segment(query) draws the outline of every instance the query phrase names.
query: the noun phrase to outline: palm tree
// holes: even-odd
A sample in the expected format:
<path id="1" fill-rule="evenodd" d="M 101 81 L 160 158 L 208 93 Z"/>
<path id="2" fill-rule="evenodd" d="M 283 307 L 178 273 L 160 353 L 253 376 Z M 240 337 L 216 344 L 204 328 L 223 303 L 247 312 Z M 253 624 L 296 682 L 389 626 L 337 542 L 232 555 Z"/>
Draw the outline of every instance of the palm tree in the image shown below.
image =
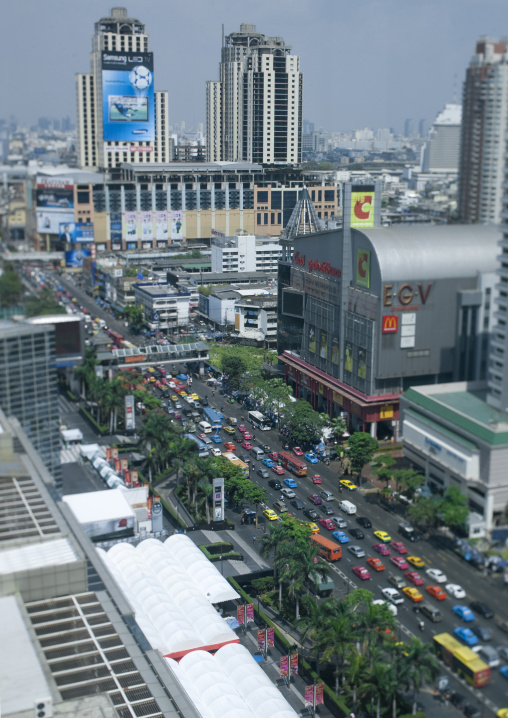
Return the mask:
<path id="1" fill-rule="evenodd" d="M 439 672 L 439 664 L 434 651 L 432 644 L 423 642 L 417 638 L 413 638 L 408 646 L 405 647 L 406 656 L 410 666 L 408 677 L 414 688 L 413 715 L 416 713 L 416 698 L 421 688 L 422 684 L 430 682 Z"/>
<path id="2" fill-rule="evenodd" d="M 359 690 L 362 698 L 367 691 L 367 687 L 366 683 L 368 675 L 369 662 L 368 659 L 357 651 L 352 649 L 348 658 L 345 674 L 346 679 L 352 688 L 352 696 L 353 708 L 356 709 L 358 694 Z"/>
<path id="3" fill-rule="evenodd" d="M 327 564 L 321 560 L 317 560 L 318 552 L 318 547 L 312 543 L 294 542 L 293 553 L 294 559 L 291 565 L 291 572 L 288 580 L 294 597 L 296 601 L 296 620 L 298 621 L 300 617 L 299 602 L 299 597 L 302 590 L 307 584 L 310 578 L 316 576 L 322 579 L 328 575 L 329 570 Z"/>
<path id="4" fill-rule="evenodd" d="M 371 647 L 370 654 L 371 661 L 365 679 L 365 697 L 369 700 L 370 706 L 370 713 L 372 713 L 374 701 L 376 704 L 376 718 L 380 718 L 381 704 L 381 700 L 385 698 L 386 694 L 385 686 L 386 672 L 386 657 L 381 655 L 375 647 Z"/>
<path id="5" fill-rule="evenodd" d="M 88 347 L 85 351 L 84 363 L 81 366 L 75 367 L 74 372 L 81 377 L 81 393 L 84 399 L 86 399 L 86 391 L 95 375 L 95 367 L 97 363 L 94 350 Z"/>

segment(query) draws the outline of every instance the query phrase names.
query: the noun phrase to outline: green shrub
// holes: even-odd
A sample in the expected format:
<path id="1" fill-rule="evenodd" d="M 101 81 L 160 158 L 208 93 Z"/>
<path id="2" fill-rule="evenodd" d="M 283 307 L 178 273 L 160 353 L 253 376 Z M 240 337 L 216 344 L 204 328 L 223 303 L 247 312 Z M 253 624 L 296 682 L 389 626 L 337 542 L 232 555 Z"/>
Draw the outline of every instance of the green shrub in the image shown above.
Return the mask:
<path id="1" fill-rule="evenodd" d="M 103 436 L 109 434 L 109 426 L 105 425 L 99 425 L 97 421 L 94 418 L 84 407 L 79 407 L 79 413 Z"/>

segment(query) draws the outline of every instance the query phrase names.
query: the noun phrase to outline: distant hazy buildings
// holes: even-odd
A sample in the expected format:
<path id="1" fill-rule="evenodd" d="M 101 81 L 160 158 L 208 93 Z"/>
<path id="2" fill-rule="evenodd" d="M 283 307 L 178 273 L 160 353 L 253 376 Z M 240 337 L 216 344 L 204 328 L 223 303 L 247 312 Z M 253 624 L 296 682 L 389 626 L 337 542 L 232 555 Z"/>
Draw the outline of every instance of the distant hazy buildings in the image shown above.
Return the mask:
<path id="1" fill-rule="evenodd" d="M 298 56 L 291 54 L 291 47 L 287 46 L 282 37 L 269 37 L 257 32 L 254 24 L 243 23 L 238 31 L 227 36 L 221 52 L 220 81 L 208 81 L 206 88 L 206 113 L 208 161 L 244 161 L 263 164 L 295 164 L 301 161 L 302 147 L 302 99 L 303 79 Z"/>
<path id="2" fill-rule="evenodd" d="M 506 150 L 508 111 L 508 58 L 506 40 L 499 41 L 484 37 L 477 42 L 475 53 L 467 70 L 463 91 L 463 103 L 458 205 L 460 219 L 468 222 L 497 223 L 501 221 L 504 154 Z"/>
<path id="3" fill-rule="evenodd" d="M 422 164 L 422 172 L 428 172 L 452 173 L 458 171 L 460 148 L 461 121 L 462 109 L 460 104 L 447 104 L 442 111 L 438 114 L 430 132 L 429 138 L 423 149 Z"/>
<path id="4" fill-rule="evenodd" d="M 128 17 L 126 8 L 114 7 L 110 17 L 104 17 L 95 24 L 91 57 L 91 73 L 76 75 L 78 160 L 81 167 L 114 168 L 125 162 L 138 163 L 169 162 L 172 158 L 168 127 L 168 92 L 154 92 L 153 54 L 149 52 L 148 36 L 143 25 L 139 20 Z"/>

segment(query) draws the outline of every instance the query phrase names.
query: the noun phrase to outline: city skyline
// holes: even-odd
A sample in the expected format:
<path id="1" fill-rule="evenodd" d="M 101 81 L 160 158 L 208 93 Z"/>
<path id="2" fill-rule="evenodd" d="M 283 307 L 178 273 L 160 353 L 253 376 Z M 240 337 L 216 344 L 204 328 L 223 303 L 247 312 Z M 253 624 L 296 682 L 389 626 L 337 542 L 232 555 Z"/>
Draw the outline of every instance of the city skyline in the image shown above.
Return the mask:
<path id="1" fill-rule="evenodd" d="M 281 36 L 300 58 L 304 81 L 303 116 L 325 130 L 346 130 L 366 126 L 377 128 L 392 126 L 401 133 L 406 118 L 432 120 L 447 102 L 461 100 L 463 79 L 479 35 L 499 36 L 508 25 L 508 10 L 502 0 L 448 0 L 443 3 L 427 0 L 409 8 L 399 0 L 362 0 L 349 6 L 340 6 L 331 0 L 279 0 L 275 3 L 259 0 L 254 9 L 245 3 L 219 0 L 211 7 L 202 0 L 163 9 L 153 0 L 125 2 L 129 14 L 145 24 L 155 62 L 155 88 L 169 91 L 169 122 L 194 126 L 205 121 L 205 82 L 217 78 L 222 30 L 227 34 L 237 30 L 242 22 L 252 22 L 264 35 Z M 74 75 L 88 70 L 94 22 L 111 12 L 111 3 L 93 0 L 85 5 L 48 0 L 44 5 L 28 0 L 4 8 L 4 22 L 0 31 L 0 57 L 11 72 L 2 74 L 2 95 L 11 99 L 4 107 L 4 119 L 13 114 L 22 124 L 34 124 L 38 116 L 75 117 Z M 23 34 L 13 32 L 13 28 L 23 28 Z"/>

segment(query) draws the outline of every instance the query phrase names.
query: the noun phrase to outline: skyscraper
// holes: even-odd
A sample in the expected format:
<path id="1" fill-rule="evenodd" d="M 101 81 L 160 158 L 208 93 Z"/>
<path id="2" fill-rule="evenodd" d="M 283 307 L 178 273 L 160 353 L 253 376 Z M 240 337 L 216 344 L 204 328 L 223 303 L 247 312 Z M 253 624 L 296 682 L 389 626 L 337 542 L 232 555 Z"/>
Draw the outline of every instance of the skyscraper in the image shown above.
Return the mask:
<path id="1" fill-rule="evenodd" d="M 422 172 L 428 172 L 454 173 L 458 171 L 460 148 L 461 118 L 462 109 L 461 105 L 453 104 L 446 104 L 444 108 L 437 116 L 432 126 L 428 139 L 423 148 L 422 163 Z"/>
<path id="2" fill-rule="evenodd" d="M 299 57 L 294 55 L 281 37 L 269 37 L 257 32 L 254 25 L 243 22 L 239 32 L 235 32 L 226 37 L 222 48 L 219 81 L 208 81 L 206 89 L 207 137 L 207 161 L 243 161 L 266 164 L 295 164 L 301 161 L 302 145 L 302 100 L 303 78 L 299 65 Z"/>
<path id="3" fill-rule="evenodd" d="M 153 54 L 149 52 L 148 36 L 143 25 L 139 20 L 128 17 L 126 8 L 116 7 L 111 10 L 111 16 L 103 18 L 96 23 L 92 46 L 90 74 L 76 74 L 78 150 L 80 167 L 113 168 L 124 162 L 139 163 L 167 162 L 172 160 L 168 126 L 168 92 L 154 92 L 154 81 Z"/>
<path id="4" fill-rule="evenodd" d="M 501 222 L 503 172 L 506 147 L 508 114 L 508 57 L 506 40 L 499 41 L 484 37 L 478 40 L 475 53 L 467 70 L 463 90 L 463 102 L 458 204 L 459 216 L 462 221 L 491 224 Z"/>

